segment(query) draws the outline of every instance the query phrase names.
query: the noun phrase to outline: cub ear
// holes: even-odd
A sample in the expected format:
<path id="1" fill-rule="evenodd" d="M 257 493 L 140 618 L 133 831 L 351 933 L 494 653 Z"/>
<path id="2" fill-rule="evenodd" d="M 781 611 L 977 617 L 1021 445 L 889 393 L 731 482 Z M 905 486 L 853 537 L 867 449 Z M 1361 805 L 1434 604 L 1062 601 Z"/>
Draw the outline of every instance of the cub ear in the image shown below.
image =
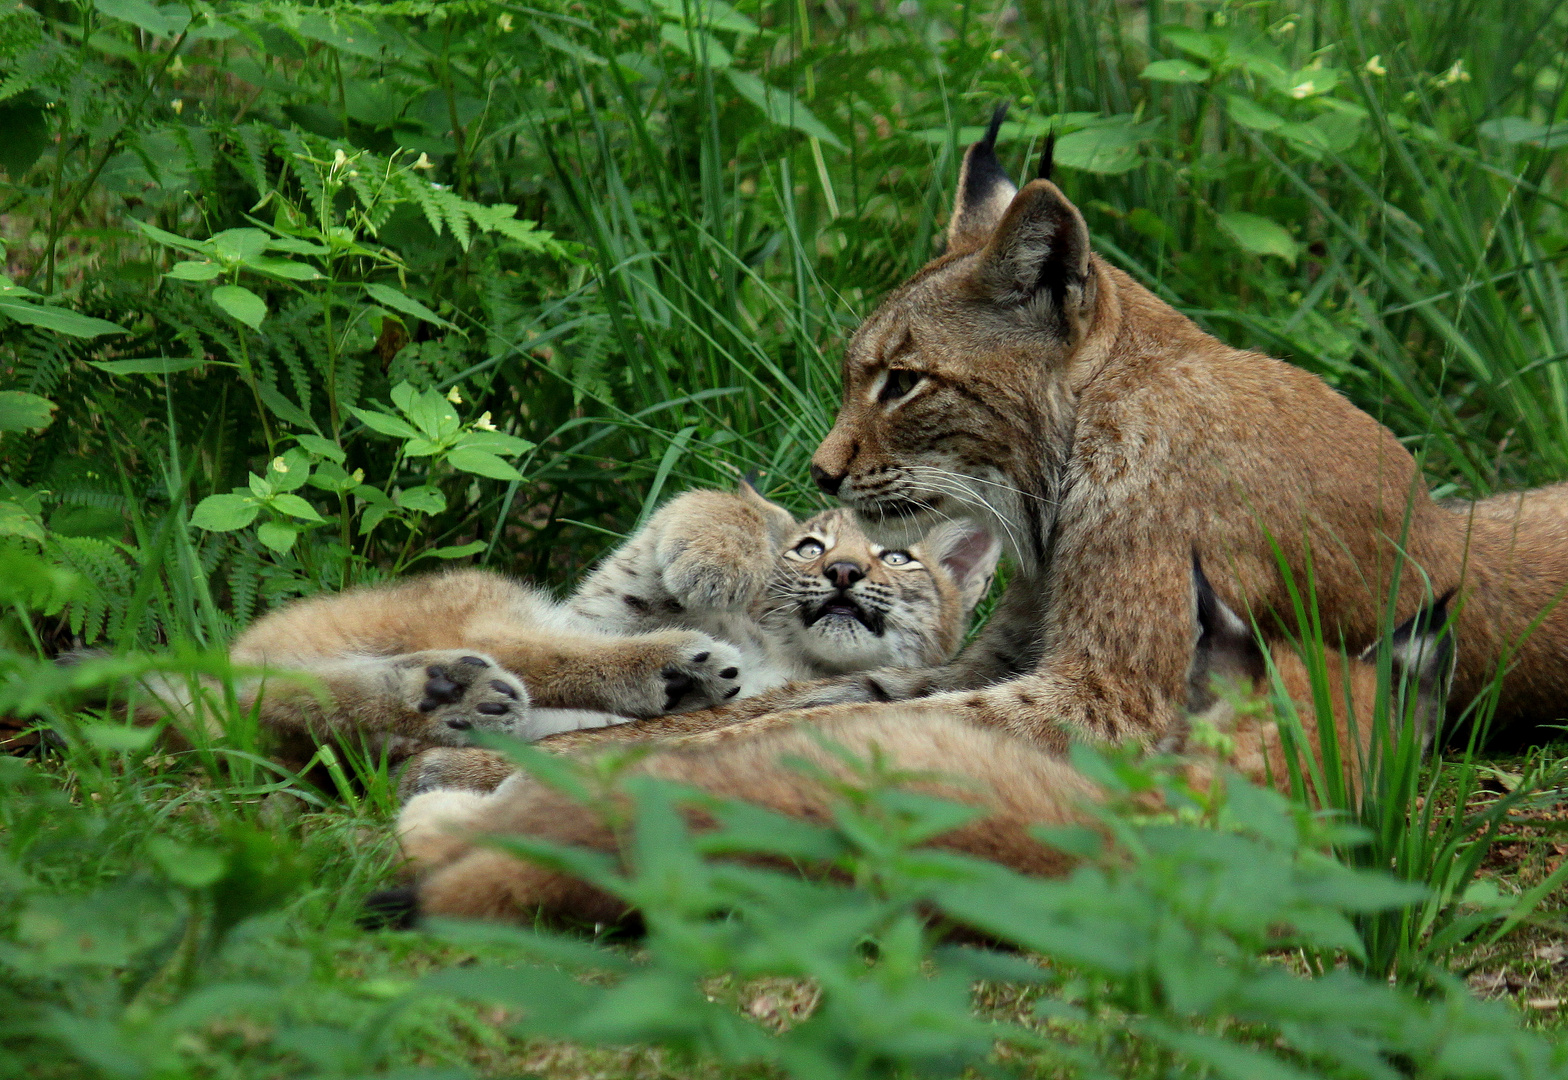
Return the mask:
<path id="1" fill-rule="evenodd" d="M 1203 714 L 1215 704 L 1214 676 L 1239 683 L 1256 682 L 1266 674 L 1266 667 L 1261 649 L 1251 627 L 1218 597 L 1203 570 L 1198 553 L 1193 550 L 1191 571 L 1196 639 L 1193 656 L 1188 673 L 1188 712 Z"/>
<path id="2" fill-rule="evenodd" d="M 747 504 L 760 512 L 767 526 L 770 538 L 775 547 L 783 543 L 786 538 L 796 530 L 797 522 L 793 515 L 782 506 L 767 499 L 753 486 L 750 477 L 739 480 L 736 494 Z"/>
<path id="3" fill-rule="evenodd" d="M 935 560 L 952 574 L 961 596 L 966 614 L 971 612 L 988 591 L 1002 550 L 1001 542 L 984 528 L 966 520 L 955 520 L 939 525 L 929 533 L 922 543 L 928 557 Z"/>
<path id="4" fill-rule="evenodd" d="M 1054 324 L 1064 337 L 1072 337 L 1088 311 L 1090 271 L 1090 244 L 1087 226 L 1080 212 L 1050 180 L 1038 179 L 1030 182 L 1015 196 L 981 253 L 975 280 L 985 299 L 1000 306 L 1024 308 L 1036 319 Z"/>
<path id="5" fill-rule="evenodd" d="M 954 207 L 947 234 L 947 250 L 951 252 L 977 248 L 984 244 L 1001 220 L 1018 190 L 1001 166 L 995 152 L 995 141 L 1009 106 L 1005 102 L 995 110 L 985 137 L 966 151 L 960 171 Z"/>
<path id="6" fill-rule="evenodd" d="M 1448 607 L 1455 590 L 1450 590 L 1394 629 L 1386 644 L 1391 651 L 1392 671 L 1396 692 L 1403 683 L 1405 697 L 1397 718 L 1412 717 L 1424 745 L 1429 743 L 1438 729 L 1455 669 L 1456 652 Z M 1385 642 L 1377 642 L 1362 653 L 1362 660 L 1375 663 L 1378 650 Z"/>

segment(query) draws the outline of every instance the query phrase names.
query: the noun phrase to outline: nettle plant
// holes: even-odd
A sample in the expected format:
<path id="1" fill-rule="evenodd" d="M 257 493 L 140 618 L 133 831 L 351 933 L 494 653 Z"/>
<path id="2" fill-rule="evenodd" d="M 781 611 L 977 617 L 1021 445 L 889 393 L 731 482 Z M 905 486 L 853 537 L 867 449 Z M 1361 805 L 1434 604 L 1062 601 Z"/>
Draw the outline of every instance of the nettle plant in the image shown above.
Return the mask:
<path id="1" fill-rule="evenodd" d="M 351 549 L 351 526 L 357 519 L 359 536 L 367 537 L 388 520 L 402 525 L 408 533 L 393 569 L 394 574 L 425 555 L 449 560 L 475 554 L 487 546 L 483 540 L 411 553 L 412 541 L 419 535 L 422 519 L 446 510 L 447 498 L 437 486 L 427 483 L 403 487 L 366 484 L 363 469 L 345 470 L 346 453 L 338 441 L 309 432 L 291 436 L 297 445 L 272 459 L 264 475 L 250 474 L 248 487 L 204 498 L 193 511 L 191 524 L 213 532 L 235 531 L 256 525 L 256 539 L 275 552 L 288 552 L 306 529 L 329 525 L 328 518 L 298 492 L 307 486 L 338 497 L 337 521 L 344 550 Z M 426 458 L 431 476 L 444 468 L 496 480 L 521 481 L 524 475 L 501 455 L 516 456 L 534 449 L 534 443 L 496 430 L 489 411 L 465 424 L 452 406 L 463 401 L 455 386 L 445 396 L 434 390 L 419 391 L 404 381 L 390 391 L 397 413 L 353 407 L 349 410 L 369 431 L 400 440 L 391 475 L 397 477 L 406 459 Z"/>
<path id="2" fill-rule="evenodd" d="M 447 510 L 447 497 L 432 481 L 455 472 L 513 483 L 524 477 L 507 459 L 533 450 L 534 443 L 498 430 L 488 412 L 465 423 L 453 408 L 464 400 L 455 384 L 445 393 L 400 382 L 389 391 L 393 410 L 358 406 L 360 356 L 396 322 L 406 341 L 419 321 L 466 338 L 464 329 L 403 291 L 405 262 L 375 238 L 399 206 L 415 205 L 438 237 L 447 230 L 466 252 L 476 235 L 487 233 L 526 252 L 569 259 L 568 249 L 530 222 L 517 219 L 512 204 L 486 206 L 466 200 L 421 175 L 430 165 L 423 154 L 415 162 L 329 147 L 322 141 L 285 132 L 274 147 L 287 163 L 278 185 L 269 184 L 258 150 L 252 181 L 265 193 L 251 214 L 270 208 L 273 219 L 194 241 L 139 222 L 148 239 L 184 256 L 166 271 L 165 278 L 207 288 L 209 301 L 232 323 L 231 362 L 257 403 L 270 460 L 263 473 L 250 473 L 247 486 L 204 498 L 192 512 L 192 525 L 217 533 L 250 529 L 264 547 L 280 555 L 289 552 L 307 530 L 338 525 L 333 561 L 366 556 L 372 534 L 387 521 L 403 525 L 407 532 L 391 566 L 394 574 L 424 555 L 455 559 L 484 549 L 483 541 L 412 552 L 424 519 Z M 295 374 L 295 387 L 305 405 L 295 403 L 253 360 L 249 334 L 263 332 L 269 316 L 285 307 L 296 322 L 303 304 L 324 355 L 316 358 L 327 405 L 325 426 L 308 411 L 312 382 Z M 368 483 L 363 469 L 347 469 L 348 448 L 367 433 L 400 440 L 383 483 Z M 101 365 L 121 373 L 171 373 L 214 362 L 204 355 L 187 358 L 119 361 Z M 315 505 L 303 493 L 307 487 L 327 494 L 334 505 Z M 298 294 L 293 305 L 276 299 L 279 287 Z"/>

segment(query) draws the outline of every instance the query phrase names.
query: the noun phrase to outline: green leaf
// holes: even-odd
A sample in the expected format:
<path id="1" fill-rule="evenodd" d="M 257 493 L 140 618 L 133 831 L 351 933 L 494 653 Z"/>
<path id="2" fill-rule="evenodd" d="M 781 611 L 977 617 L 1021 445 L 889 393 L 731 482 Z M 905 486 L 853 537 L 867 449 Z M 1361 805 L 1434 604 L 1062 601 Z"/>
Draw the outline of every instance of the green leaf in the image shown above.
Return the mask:
<path id="1" fill-rule="evenodd" d="M 312 487 L 338 493 L 354 490 L 362 480 L 350 474 L 338 462 L 326 460 L 318 464 L 311 474 L 309 481 Z"/>
<path id="2" fill-rule="evenodd" d="M 260 508 L 256 500 L 248 496 L 235 493 L 212 495 L 202 500 L 193 511 L 190 524 L 208 531 L 232 531 L 249 525 L 258 515 Z"/>
<path id="3" fill-rule="evenodd" d="M 836 135 L 811 113 L 809 109 L 792 94 L 769 85 L 755 75 L 730 68 L 724 73 L 739 94 L 760 109 L 771 122 L 803 132 L 839 149 L 845 149 Z"/>
<path id="4" fill-rule="evenodd" d="M 381 434 L 403 439 L 416 439 L 421 437 L 419 432 L 403 420 L 382 412 L 350 407 L 349 411 L 368 427 Z"/>
<path id="5" fill-rule="evenodd" d="M 268 312 L 267 305 L 263 299 L 248 289 L 235 285 L 225 285 L 214 289 L 211 295 L 212 302 L 230 316 L 253 329 L 259 329 Z"/>
<path id="6" fill-rule="evenodd" d="M 13 501 L 0 501 L 0 536 L 16 536 L 42 544 L 45 539 L 44 530 L 34 514 L 29 512 L 27 508 Z"/>
<path id="7" fill-rule="evenodd" d="M 536 444 L 527 440 L 497 431 L 488 431 L 480 429 L 471 429 L 458 441 L 457 445 L 504 454 L 515 455 L 527 452 L 536 448 Z"/>
<path id="8" fill-rule="evenodd" d="M 1158 33 L 1163 40 L 1185 51 L 1211 62 L 1222 56 L 1226 48 L 1224 39 L 1216 35 L 1196 30 L 1182 25 L 1173 24 L 1159 27 Z"/>
<path id="9" fill-rule="evenodd" d="M 340 465 L 346 460 L 346 453 L 343 448 L 336 443 L 318 435 L 299 435 L 295 437 L 299 446 L 313 454 L 333 461 Z"/>
<path id="10" fill-rule="evenodd" d="M 1228 116 L 1240 126 L 1259 131 L 1274 131 L 1286 123 L 1283 118 L 1246 97 L 1238 94 L 1226 94 L 1225 105 Z"/>
<path id="11" fill-rule="evenodd" d="M 660 36 L 662 40 L 695 62 L 713 70 L 727 70 L 733 62 L 733 55 L 712 35 L 700 30 L 689 30 L 672 23 L 666 23 L 661 26 Z"/>
<path id="12" fill-rule="evenodd" d="M 388 307 L 431 323 L 445 327 L 455 329 L 454 324 L 442 318 L 424 304 L 407 296 L 398 290 L 384 284 L 367 282 L 364 286 L 367 293 L 378 302 Z"/>
<path id="13" fill-rule="evenodd" d="M 1283 227 L 1269 219 L 1256 214 L 1234 211 L 1218 215 L 1219 224 L 1242 248 L 1250 253 L 1262 256 L 1272 255 L 1282 258 L 1293 266 L 1299 251 L 1297 243 Z"/>
<path id="14" fill-rule="evenodd" d="M 328 253 L 329 249 L 322 245 L 294 237 L 272 238 L 267 245 L 268 250 L 304 255 L 323 255 Z"/>
<path id="15" fill-rule="evenodd" d="M 302 448 L 292 448 L 270 462 L 266 478 L 274 491 L 293 491 L 303 486 L 308 480 L 311 470 L 309 456 Z"/>
<path id="16" fill-rule="evenodd" d="M 297 495 L 285 492 L 274 495 L 269 501 L 269 507 L 295 518 L 315 522 L 320 522 L 324 520 L 314 507 L 303 498 Z"/>
<path id="17" fill-rule="evenodd" d="M 315 267 L 293 260 L 263 255 L 245 258 L 244 265 L 249 269 L 272 276 L 290 280 L 309 281 L 321 279 L 323 275 Z"/>
<path id="18" fill-rule="evenodd" d="M 121 327 L 108 321 L 82 315 L 64 308 L 30 303 L 6 297 L 0 297 L 0 312 L 17 322 L 82 338 L 89 338 L 112 334 L 122 334 L 127 332 Z"/>
<path id="19" fill-rule="evenodd" d="M 166 231 L 138 219 L 132 219 L 132 223 L 151 239 L 164 246 L 176 248 L 203 255 L 210 255 L 210 248 L 201 242 L 191 240 Z"/>
<path id="20" fill-rule="evenodd" d="M 203 357 L 170 358 L 160 357 L 150 357 L 108 361 L 86 361 L 90 366 L 114 375 L 130 375 L 135 374 L 158 375 L 177 373 L 210 363 L 216 363 L 220 366 L 231 367 L 235 365 L 220 362 L 210 361 Z"/>
<path id="21" fill-rule="evenodd" d="M 157 727 L 107 723 L 89 723 L 80 725 L 81 734 L 91 744 L 105 750 L 133 753 L 147 749 L 159 733 Z"/>
<path id="22" fill-rule="evenodd" d="M 147 851 L 173 883 L 188 888 L 205 888 L 220 880 L 226 868 L 226 862 L 221 852 L 207 847 L 182 844 L 166 837 L 154 836 L 147 841 Z"/>
<path id="23" fill-rule="evenodd" d="M 1174 83 L 1201 83 L 1206 81 L 1213 75 L 1210 70 L 1194 62 L 1177 59 L 1153 61 L 1144 68 L 1139 77 L 1146 80 Z"/>
<path id="24" fill-rule="evenodd" d="M 156 6 L 146 0 L 95 0 L 94 7 L 99 11 L 113 18 L 128 22 L 154 35 L 164 37 L 175 37 L 187 28 L 191 20 L 190 11 L 182 5 L 172 4 Z"/>
<path id="25" fill-rule="evenodd" d="M 29 92 L 0 103 L 0 130 L 6 133 L 0 141 L 0 167 L 13 182 L 20 182 L 51 143 L 47 111 L 42 98 L 35 92 Z"/>
<path id="26" fill-rule="evenodd" d="M 176 263 L 163 275 L 167 278 L 190 281 L 208 281 L 220 276 L 223 271 L 221 266 L 215 262 L 190 260 Z"/>
<path id="27" fill-rule="evenodd" d="M 458 432 L 461 422 L 451 403 L 439 391 L 429 390 L 415 394 L 407 394 L 399 401 L 399 391 L 395 388 L 392 392 L 393 398 L 425 436 L 436 441 L 446 440 Z"/>
<path id="28" fill-rule="evenodd" d="M 52 422 L 52 414 L 58 405 L 44 397 L 20 391 L 0 391 L 0 431 L 43 430 Z"/>
<path id="29" fill-rule="evenodd" d="M 397 496 L 398 506 L 426 514 L 442 513 L 447 507 L 447 501 L 441 491 L 431 486 L 423 485 L 402 490 Z"/>
<path id="30" fill-rule="evenodd" d="M 225 230 L 214 235 L 207 241 L 208 247 L 225 262 L 234 263 L 247 262 L 251 259 L 261 256 L 267 249 L 271 238 L 261 229 L 247 227 Z"/>
<path id="31" fill-rule="evenodd" d="M 1481 123 L 1478 130 L 1484 137 L 1513 145 L 1527 145 L 1540 148 L 1552 149 L 1568 144 L 1568 123 L 1561 122 L 1549 125 L 1521 117 L 1502 117 Z"/>
<path id="32" fill-rule="evenodd" d="M 1154 135 L 1156 121 L 1134 122 L 1130 116 L 1116 116 L 1064 136 L 1055 143 L 1054 159 L 1059 164 L 1101 174 L 1112 175 L 1126 172 L 1138 165 L 1140 160 L 1139 145 Z"/>
<path id="33" fill-rule="evenodd" d="M 301 530 L 297 527 L 269 520 L 258 527 L 257 537 L 266 547 L 281 554 L 287 552 L 297 540 Z"/>
<path id="34" fill-rule="evenodd" d="M 259 381 L 256 386 L 258 395 L 269 410 L 281 419 L 298 428 L 305 428 L 320 435 L 320 428 L 305 410 L 295 404 L 273 385 Z"/>
<path id="35" fill-rule="evenodd" d="M 524 477 L 515 467 L 489 452 L 468 447 L 458 447 L 448 454 L 447 459 L 454 467 L 463 471 L 498 480 L 520 481 Z"/>
<path id="36" fill-rule="evenodd" d="M 484 550 L 487 546 L 485 542 L 477 540 L 463 545 L 439 547 L 424 554 L 441 559 L 454 559 L 470 556 Z"/>

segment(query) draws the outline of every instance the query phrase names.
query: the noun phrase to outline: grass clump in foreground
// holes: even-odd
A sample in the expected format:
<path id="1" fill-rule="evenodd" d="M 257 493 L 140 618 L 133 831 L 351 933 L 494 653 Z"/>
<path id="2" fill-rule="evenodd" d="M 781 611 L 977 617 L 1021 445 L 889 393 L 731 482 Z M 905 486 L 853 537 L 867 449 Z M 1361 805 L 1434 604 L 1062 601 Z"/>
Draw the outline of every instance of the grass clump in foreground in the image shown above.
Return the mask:
<path id="1" fill-rule="evenodd" d="M 0 299 L 0 714 L 45 715 L 73 736 L 63 757 L 4 766 L 0 1066 L 27 1076 L 364 1076 L 414 1068 L 547 1073 L 957 1073 L 967 1064 L 1028 1072 L 1520 1076 L 1559 1068 L 1555 1049 L 1465 996 L 1444 969 L 1540 941 L 1559 867 L 1475 882 L 1495 833 L 1559 814 L 1554 751 L 1490 795 L 1477 748 L 1430 768 L 1409 744 L 1386 742 L 1364 795 L 1319 787 L 1327 826 L 1245 788 L 1169 822 L 1117 813 L 1086 877 L 1048 885 L 908 850 L 952 809 L 904 797 L 882 776 L 809 843 L 835 847 L 859 887 L 800 882 L 704 861 L 705 844 L 674 827 L 668 793 L 640 792 L 646 837 L 626 888 L 650 911 L 641 951 L 542 933 L 365 935 L 352 927 L 358 898 L 387 880 L 389 781 L 375 760 L 322 760 L 323 790 L 268 765 L 245 715 L 183 754 L 76 708 L 82 690 L 149 665 L 222 674 L 221 646 L 240 624 L 287 598 L 461 559 L 561 582 L 671 491 L 760 469 L 773 496 L 807 507 L 805 459 L 831 420 L 838 342 L 875 300 L 933 253 L 959 150 L 999 98 L 1016 103 L 1002 145 L 1018 175 L 1035 140 L 1055 127 L 1060 175 L 1106 254 L 1229 342 L 1263 348 L 1317 372 L 1421 451 L 1434 489 L 1471 495 L 1568 477 L 1561 164 L 1566 8 L 1558 1 L 1251 3 L 857 3 L 490 3 L 144 4 L 15 5 L 0 16 L 0 234 L 8 275 Z M 1043 958 L 938 949 L 912 916 L 918 903 Z M 119 657 L 62 673 L 44 661 L 79 638 Z M 1169 781 L 1114 757 L 1103 766 L 1132 788 Z M 777 1040 L 736 1012 L 795 1020 Z M 779 929 L 786 900 L 812 935 Z"/>

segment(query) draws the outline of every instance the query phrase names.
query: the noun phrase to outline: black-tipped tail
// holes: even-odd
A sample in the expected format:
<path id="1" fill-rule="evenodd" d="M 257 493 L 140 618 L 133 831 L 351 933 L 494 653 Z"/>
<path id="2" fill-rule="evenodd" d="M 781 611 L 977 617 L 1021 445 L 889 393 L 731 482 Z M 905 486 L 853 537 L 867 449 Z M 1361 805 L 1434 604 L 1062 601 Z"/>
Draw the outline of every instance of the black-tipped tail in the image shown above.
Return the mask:
<path id="1" fill-rule="evenodd" d="M 1038 179 L 1050 181 L 1054 171 L 1054 148 L 1057 137 L 1057 130 L 1053 127 L 1046 136 L 1042 147 L 1037 175 Z"/>

